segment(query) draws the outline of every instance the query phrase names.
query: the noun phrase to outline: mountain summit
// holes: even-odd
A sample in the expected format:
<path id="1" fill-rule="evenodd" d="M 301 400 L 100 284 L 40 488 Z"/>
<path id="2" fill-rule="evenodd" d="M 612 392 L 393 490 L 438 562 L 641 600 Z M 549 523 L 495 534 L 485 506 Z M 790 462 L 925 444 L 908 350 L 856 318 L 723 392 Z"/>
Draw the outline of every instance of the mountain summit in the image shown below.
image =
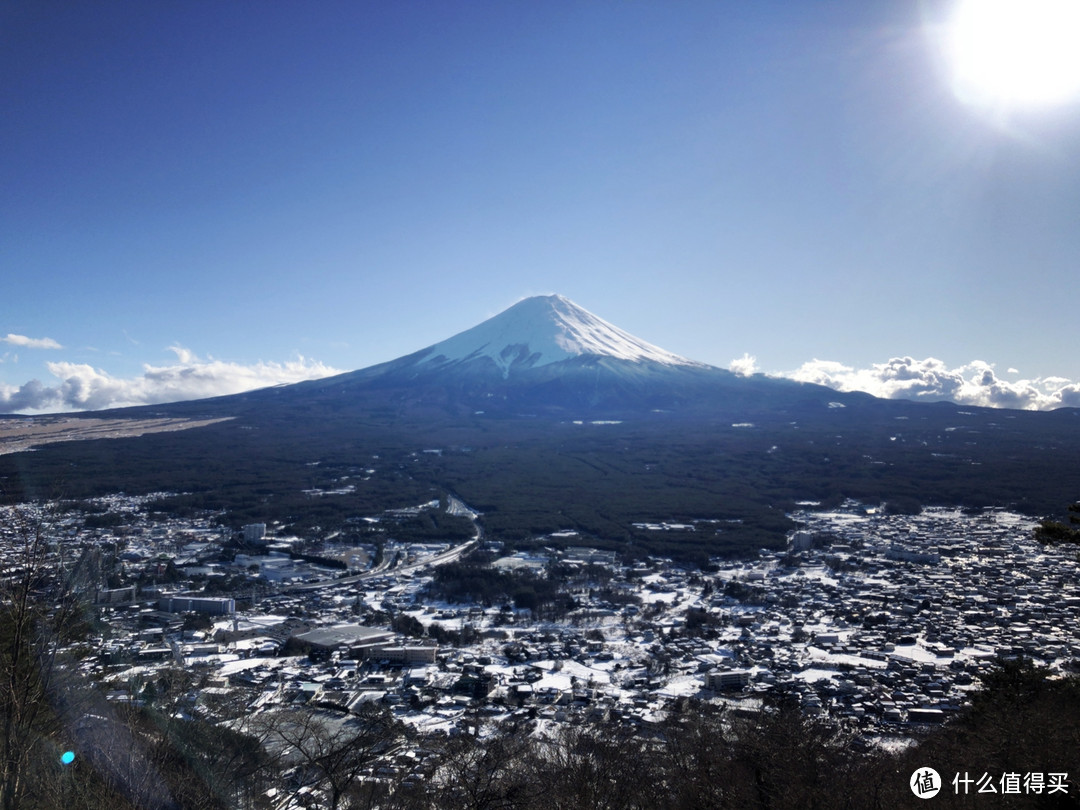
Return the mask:
<path id="1" fill-rule="evenodd" d="M 587 311 L 563 296 L 550 295 L 526 298 L 499 314 L 474 327 L 412 355 L 420 369 L 430 370 L 464 364 L 479 364 L 496 368 L 504 379 L 518 371 L 537 368 L 576 358 L 589 357 L 702 368 L 704 364 L 696 363 L 643 341 Z"/>

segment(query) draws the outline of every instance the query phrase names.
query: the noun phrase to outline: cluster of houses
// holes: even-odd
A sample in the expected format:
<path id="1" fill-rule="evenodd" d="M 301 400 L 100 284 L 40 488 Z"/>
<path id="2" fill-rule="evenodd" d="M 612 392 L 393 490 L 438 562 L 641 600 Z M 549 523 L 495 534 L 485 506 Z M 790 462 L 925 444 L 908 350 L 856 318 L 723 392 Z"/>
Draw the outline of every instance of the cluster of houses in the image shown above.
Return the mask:
<path id="1" fill-rule="evenodd" d="M 420 731 L 469 732 L 485 719 L 512 717 L 555 723 L 591 720 L 645 725 L 662 719 L 671 702 L 692 698 L 728 703 L 735 711 L 752 710 L 769 700 L 797 701 L 805 712 L 855 722 L 870 735 L 906 735 L 914 725 L 941 722 L 963 706 L 982 675 L 998 658 L 1023 656 L 1064 673 L 1080 665 L 1080 564 L 1075 547 L 1044 548 L 1031 540 L 1031 522 L 1004 511 L 925 510 L 921 515 L 889 515 L 850 503 L 840 510 L 796 514 L 801 525 L 785 551 L 763 551 L 751 560 L 715 561 L 703 572 L 656 558 L 625 565 L 613 555 L 565 545 L 567 535 L 542 553 L 507 556 L 495 563 L 504 571 L 544 572 L 553 563 L 574 574 L 563 584 L 576 606 L 556 621 L 510 605 L 462 605 L 433 601 L 427 593 L 431 565 L 448 558 L 448 543 L 402 547 L 392 555 L 396 565 L 373 568 L 374 550 L 349 549 L 349 560 L 366 560 L 369 568 L 313 569 L 301 590 L 295 578 L 265 577 L 250 557 L 224 559 L 222 530 L 204 521 L 131 517 L 122 527 L 87 528 L 72 513 L 59 525 L 54 542 L 65 551 L 69 571 L 90 589 L 107 630 L 81 666 L 106 684 L 115 700 L 141 700 L 160 669 L 181 667 L 198 676 L 191 709 L 212 713 L 213 698 L 228 695 L 250 714 L 303 704 L 344 713 L 375 702 Z M 206 592 L 213 578 L 236 586 L 232 594 Z M 140 515 L 138 504 L 119 499 L 112 506 Z M 263 543 L 265 528 L 249 528 L 249 539 Z"/>

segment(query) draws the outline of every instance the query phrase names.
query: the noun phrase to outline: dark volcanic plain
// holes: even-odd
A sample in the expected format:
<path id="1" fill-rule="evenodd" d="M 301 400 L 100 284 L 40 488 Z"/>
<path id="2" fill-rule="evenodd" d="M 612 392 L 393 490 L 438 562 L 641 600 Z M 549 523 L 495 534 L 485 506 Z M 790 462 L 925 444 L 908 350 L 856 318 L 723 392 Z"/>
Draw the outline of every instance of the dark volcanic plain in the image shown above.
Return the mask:
<path id="1" fill-rule="evenodd" d="M 1042 413 L 884 400 L 758 376 L 743 378 L 718 369 L 682 370 L 669 379 L 633 380 L 611 359 L 577 363 L 570 375 L 521 375 L 511 383 L 434 374 L 422 379 L 397 371 L 403 360 L 329 379 L 215 399 L 67 417 L 73 422 L 106 418 L 144 425 L 147 420 L 225 420 L 178 432 L 58 443 L 0 457 L 0 496 L 8 503 L 40 498 L 81 498 L 111 493 L 174 492 L 166 508 L 227 510 L 231 523 L 278 520 L 298 531 L 332 531 L 353 515 L 371 514 L 452 493 L 482 512 L 488 536 L 522 542 L 535 535 L 572 528 L 601 547 L 696 558 L 778 546 L 792 523 L 784 515 L 802 501 L 816 501 L 828 508 L 849 497 L 906 512 L 920 505 L 1003 506 L 1038 517 L 1058 513 L 1080 493 L 1080 413 L 1074 408 Z M 659 521 L 720 520 L 693 531 L 646 532 L 633 523 Z"/>

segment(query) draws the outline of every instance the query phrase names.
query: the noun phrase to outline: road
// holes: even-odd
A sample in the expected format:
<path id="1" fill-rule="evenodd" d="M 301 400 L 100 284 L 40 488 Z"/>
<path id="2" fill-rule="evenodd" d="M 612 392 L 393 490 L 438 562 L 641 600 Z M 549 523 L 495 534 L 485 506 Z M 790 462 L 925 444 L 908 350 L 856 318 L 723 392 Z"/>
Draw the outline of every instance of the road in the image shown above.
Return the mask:
<path id="1" fill-rule="evenodd" d="M 479 513 L 470 508 L 454 495 L 448 495 L 447 514 L 468 517 L 474 529 L 474 537 L 441 553 L 409 565 L 395 566 L 385 561 L 378 567 L 362 573 L 340 578 L 318 580 L 313 582 L 290 586 L 279 592 L 286 594 L 303 593 L 343 585 L 351 585 L 388 575 L 413 574 L 422 570 L 455 561 L 479 545 L 483 538 L 483 529 L 478 520 Z"/>

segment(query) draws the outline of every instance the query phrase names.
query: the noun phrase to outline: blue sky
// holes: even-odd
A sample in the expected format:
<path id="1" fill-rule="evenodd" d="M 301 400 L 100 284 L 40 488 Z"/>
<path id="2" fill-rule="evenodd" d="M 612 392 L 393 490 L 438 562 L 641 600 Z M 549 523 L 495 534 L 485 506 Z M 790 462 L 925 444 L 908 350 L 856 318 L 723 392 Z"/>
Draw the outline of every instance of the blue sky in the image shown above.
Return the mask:
<path id="1" fill-rule="evenodd" d="M 1080 321 L 1070 303 L 1080 258 L 1080 107 L 1076 101 L 1003 109 L 961 101 L 939 44 L 950 2 L 408 2 L 116 2 L 84 4 L 16 0 L 0 8 L 0 146 L 0 411 L 87 408 L 205 395 L 367 366 L 437 342 L 532 294 L 557 292 L 651 343 L 697 360 L 899 395 L 935 396 L 1020 407 L 1080 404 Z"/>

